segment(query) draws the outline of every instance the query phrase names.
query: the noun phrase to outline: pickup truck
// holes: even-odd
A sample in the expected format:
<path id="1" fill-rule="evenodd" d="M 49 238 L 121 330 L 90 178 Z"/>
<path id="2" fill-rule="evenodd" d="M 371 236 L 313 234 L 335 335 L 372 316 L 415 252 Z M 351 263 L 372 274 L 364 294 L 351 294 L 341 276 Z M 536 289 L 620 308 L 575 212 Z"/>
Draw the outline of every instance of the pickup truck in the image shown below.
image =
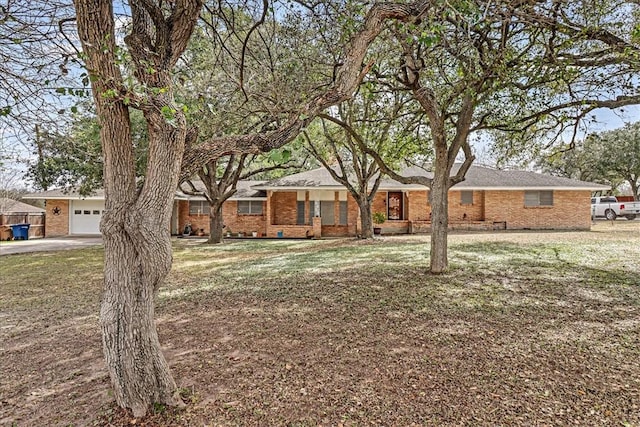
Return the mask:
<path id="1" fill-rule="evenodd" d="M 614 196 L 608 196 L 604 197 L 591 197 L 592 217 L 604 217 L 609 220 L 614 220 L 619 216 L 625 217 L 629 220 L 635 219 L 637 215 L 640 215 L 640 202 L 619 202 Z"/>

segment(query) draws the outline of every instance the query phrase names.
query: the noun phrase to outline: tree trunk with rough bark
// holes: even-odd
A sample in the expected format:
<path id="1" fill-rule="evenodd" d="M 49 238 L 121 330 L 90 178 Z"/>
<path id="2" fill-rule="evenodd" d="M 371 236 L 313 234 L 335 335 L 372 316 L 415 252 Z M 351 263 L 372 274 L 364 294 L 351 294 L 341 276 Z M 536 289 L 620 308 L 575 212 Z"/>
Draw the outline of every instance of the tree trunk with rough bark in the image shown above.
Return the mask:
<path id="1" fill-rule="evenodd" d="M 638 185 L 638 181 L 636 179 L 630 178 L 628 181 L 631 187 L 633 195 L 635 201 L 639 201 L 640 199 L 640 189 Z"/>
<path id="2" fill-rule="evenodd" d="M 215 244 L 222 243 L 223 233 L 223 225 L 222 207 L 223 203 L 214 202 L 210 204 L 210 211 L 209 218 L 210 230 L 210 234 L 207 243 L 211 244 Z"/>
<path id="3" fill-rule="evenodd" d="M 120 70 L 117 54 L 113 5 L 110 0 L 75 0 L 78 34 L 82 43 L 99 122 L 104 164 L 105 211 L 100 226 L 105 248 L 104 275 L 104 291 L 100 314 L 105 362 L 111 378 L 115 399 L 119 406 L 132 409 L 134 417 L 143 416 L 154 402 L 174 406 L 184 406 L 160 347 L 154 317 L 154 299 L 172 264 L 172 252 L 169 229 L 173 200 L 187 137 L 186 121 L 173 96 L 170 70 L 185 47 L 196 21 L 200 7 L 200 1 L 177 1 L 170 17 L 164 23 L 160 20 L 151 21 L 150 14 L 162 14 L 153 3 L 131 1 L 132 21 L 131 33 L 125 39 L 136 67 L 136 77 L 149 88 L 158 90 L 149 92 L 147 97 L 136 99 L 136 94 L 127 92 Z M 149 139 L 148 164 L 144 182 L 139 189 L 135 179 L 135 157 L 128 106 L 135 102 L 143 112 L 148 125 Z M 153 32 L 171 37 L 171 46 L 153 46 L 145 44 Z M 173 115 L 169 121 L 165 115 L 168 111 Z"/>
<path id="4" fill-rule="evenodd" d="M 366 196 L 363 198 L 356 199 L 360 210 L 361 230 L 361 239 L 369 239 L 373 238 L 373 231 L 372 212 L 371 205 Z"/>
<path id="5" fill-rule="evenodd" d="M 109 0 L 74 0 L 78 30 L 100 125 L 104 164 L 105 211 L 101 224 L 105 248 L 104 296 L 100 316 L 105 359 L 118 405 L 132 409 L 135 417 L 143 416 L 151 404 L 183 405 L 160 348 L 154 318 L 154 297 L 171 267 L 172 257 L 169 226 L 174 194 L 179 179 L 189 179 L 209 161 L 231 152 L 264 152 L 290 142 L 319 112 L 352 96 L 357 86 L 373 64 L 361 67 L 369 45 L 385 27 L 388 20 L 411 21 L 428 12 L 429 0 L 408 4 L 384 3 L 373 5 L 361 27 L 345 48 L 344 62 L 337 71 L 334 82 L 325 94 L 313 99 L 302 111 L 292 113 L 290 119 L 277 130 L 269 133 L 218 138 L 194 148 L 185 156 L 185 146 L 196 139 L 196 132 L 188 132 L 182 108 L 175 102 L 171 71 L 188 44 L 202 5 L 202 0 L 175 0 L 168 2 L 129 0 L 131 19 L 125 39 L 131 59 L 130 66 L 137 83 L 128 89 L 120 72 L 123 59 L 115 45 L 116 37 L 113 2 Z M 147 122 L 149 141 L 147 169 L 143 186 L 137 189 L 129 107 L 141 110 Z"/>
<path id="6" fill-rule="evenodd" d="M 439 274 L 445 272 L 448 267 L 448 197 L 450 168 L 448 165 L 449 160 L 446 148 L 436 148 L 436 158 L 433 171 L 434 175 L 430 191 L 432 214 L 431 234 L 430 245 L 430 272 L 434 274 Z"/>

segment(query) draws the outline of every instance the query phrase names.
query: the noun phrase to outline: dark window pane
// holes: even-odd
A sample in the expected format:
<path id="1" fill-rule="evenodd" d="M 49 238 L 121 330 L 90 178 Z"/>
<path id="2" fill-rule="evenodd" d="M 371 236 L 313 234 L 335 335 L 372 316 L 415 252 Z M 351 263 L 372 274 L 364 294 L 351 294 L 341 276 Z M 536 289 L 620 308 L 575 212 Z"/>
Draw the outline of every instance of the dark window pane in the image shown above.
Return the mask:
<path id="1" fill-rule="evenodd" d="M 525 191 L 525 206 L 529 207 L 532 206 L 539 206 L 539 192 L 537 191 Z"/>
<path id="2" fill-rule="evenodd" d="M 553 206 L 553 191 L 540 191 L 539 194 L 539 201 L 541 206 Z"/>
<path id="3" fill-rule="evenodd" d="M 250 212 L 251 206 L 249 201 L 238 201 L 237 204 L 238 208 L 237 209 L 238 214 L 249 214 Z"/>
<path id="4" fill-rule="evenodd" d="M 297 201 L 297 222 L 296 220 L 297 225 L 304 225 L 305 221 L 305 201 Z"/>
<path id="5" fill-rule="evenodd" d="M 262 201 L 250 201 L 250 211 L 252 214 L 261 215 L 263 212 L 263 205 Z"/>
<path id="6" fill-rule="evenodd" d="M 334 201 L 321 201 L 320 203 L 321 217 L 321 221 L 322 225 L 335 225 L 334 212 Z"/>
<path id="7" fill-rule="evenodd" d="M 340 203 L 339 210 L 340 208 L 339 217 L 339 224 L 342 225 L 347 225 L 348 216 L 347 213 L 347 201 L 340 201 Z"/>
<path id="8" fill-rule="evenodd" d="M 464 205 L 472 205 L 473 203 L 473 191 L 461 191 L 461 204 Z"/>

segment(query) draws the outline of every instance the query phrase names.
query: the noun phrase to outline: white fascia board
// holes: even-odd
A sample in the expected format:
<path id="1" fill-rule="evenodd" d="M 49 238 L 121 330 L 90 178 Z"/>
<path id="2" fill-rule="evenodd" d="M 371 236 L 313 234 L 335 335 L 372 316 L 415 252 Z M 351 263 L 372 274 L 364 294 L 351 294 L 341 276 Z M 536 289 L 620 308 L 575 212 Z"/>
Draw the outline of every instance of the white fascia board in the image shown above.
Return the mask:
<path id="1" fill-rule="evenodd" d="M 343 186 L 310 186 L 300 187 L 296 186 L 286 187 L 280 186 L 274 187 L 254 186 L 250 188 L 257 190 L 274 191 L 318 191 L 316 190 L 343 191 L 347 188 Z"/>
<path id="2" fill-rule="evenodd" d="M 251 188 L 258 190 L 275 191 L 316 191 L 320 190 L 335 191 L 347 191 L 347 188 L 343 186 L 319 186 L 291 187 L 260 187 L 256 186 Z M 377 191 L 397 191 L 420 190 L 427 190 L 429 187 L 421 186 L 401 186 L 397 187 L 380 187 Z"/>
<path id="3" fill-rule="evenodd" d="M 610 187 L 556 187 L 542 186 L 520 187 L 457 187 L 453 186 L 449 191 L 519 191 L 590 191 L 597 191 L 601 190 L 610 189 Z"/>
<path id="4" fill-rule="evenodd" d="M 33 200 L 104 200 L 104 197 L 94 196 L 89 196 L 85 197 L 79 196 L 23 196 L 24 199 Z"/>
<path id="5" fill-rule="evenodd" d="M 454 186 L 448 191 L 483 191 L 487 190 L 494 191 L 542 191 L 546 190 L 563 191 L 595 191 L 611 189 L 611 186 L 578 187 L 556 186 L 530 186 L 512 187 L 506 186 L 486 187 Z M 319 186 L 293 187 L 273 187 L 255 186 L 254 189 L 259 190 L 282 191 L 302 191 L 325 190 L 343 191 L 347 188 L 343 186 Z M 426 191 L 430 188 L 422 185 L 404 185 L 406 186 L 388 187 L 380 187 L 377 191 Z"/>

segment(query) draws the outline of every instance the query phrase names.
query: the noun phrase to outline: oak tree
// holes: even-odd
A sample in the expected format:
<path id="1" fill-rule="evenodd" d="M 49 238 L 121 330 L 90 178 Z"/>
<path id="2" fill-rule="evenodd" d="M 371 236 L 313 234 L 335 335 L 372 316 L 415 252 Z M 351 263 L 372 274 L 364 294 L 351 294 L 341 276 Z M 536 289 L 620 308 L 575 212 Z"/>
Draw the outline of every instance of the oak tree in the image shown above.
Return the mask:
<path id="1" fill-rule="evenodd" d="M 169 228 L 174 193 L 179 181 L 188 179 L 210 161 L 229 154 L 265 152 L 288 143 L 319 113 L 351 96 L 368 69 L 363 63 L 368 46 L 391 20 L 409 22 L 424 14 L 430 5 L 428 1 L 406 4 L 381 3 L 372 6 L 356 32 L 346 44 L 341 62 L 336 68 L 335 77 L 325 90 L 288 115 L 276 128 L 244 135 L 217 136 L 195 145 L 198 131 L 188 125 L 183 108 L 176 101 L 172 73 L 194 30 L 202 5 L 201 0 L 177 0 L 169 2 L 149 0 L 129 0 L 130 21 L 126 25 L 125 49 L 117 43 L 114 7 L 111 0 L 75 0 L 78 34 L 83 50 L 83 56 L 89 75 L 99 123 L 104 165 L 104 184 L 106 207 L 101 226 L 105 249 L 104 289 L 100 317 L 105 358 L 117 402 L 120 406 L 132 409 L 135 416 L 144 415 L 152 402 L 170 405 L 182 405 L 175 382 L 161 351 L 154 319 L 154 297 L 171 267 L 172 256 Z M 148 133 L 147 163 L 144 182 L 136 181 L 130 109 L 138 109 L 143 113 Z M 133 80 L 125 81 L 122 71 L 124 61 L 131 68 Z"/>

